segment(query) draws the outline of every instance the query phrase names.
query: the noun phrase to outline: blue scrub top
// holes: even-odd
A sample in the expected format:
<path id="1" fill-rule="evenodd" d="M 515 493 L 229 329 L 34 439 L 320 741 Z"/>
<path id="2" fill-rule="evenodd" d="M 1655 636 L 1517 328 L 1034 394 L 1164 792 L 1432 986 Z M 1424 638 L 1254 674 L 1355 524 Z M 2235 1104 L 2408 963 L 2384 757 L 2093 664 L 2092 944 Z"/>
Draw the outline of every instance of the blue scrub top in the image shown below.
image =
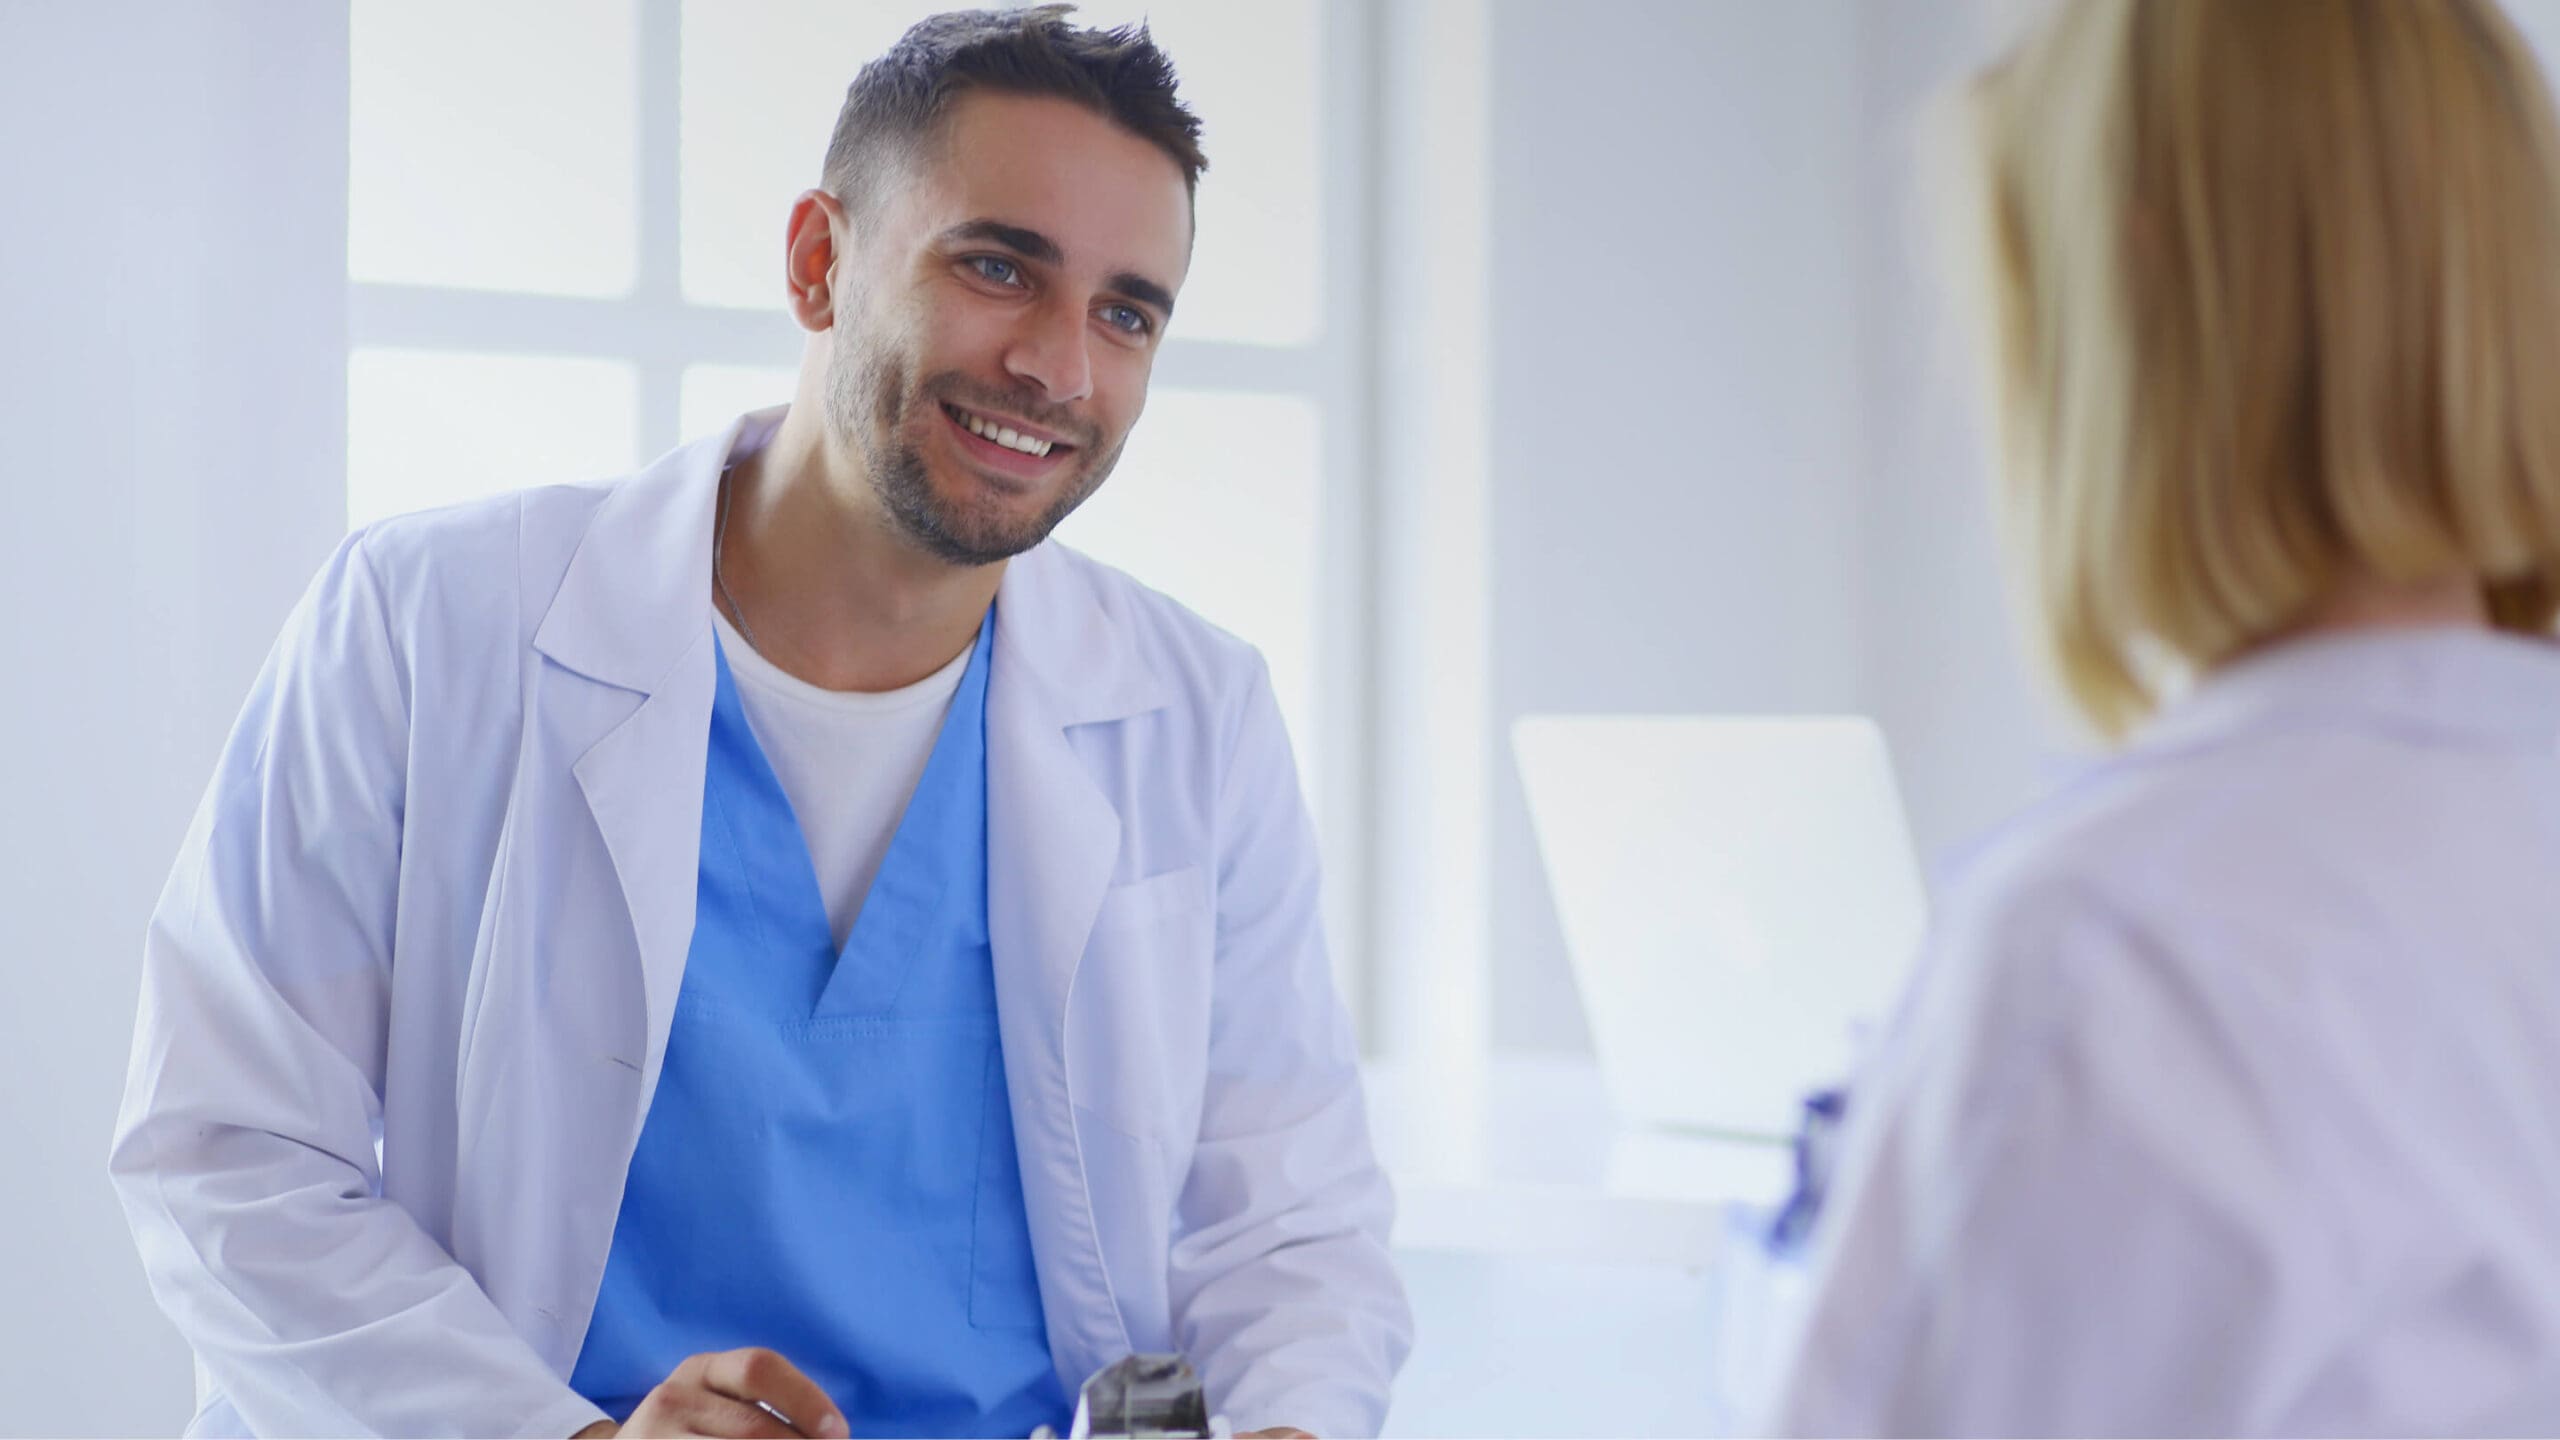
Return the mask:
<path id="1" fill-rule="evenodd" d="M 720 655 L 706 775 L 697 921 L 657 1088 L 634 1154 L 609 1257 L 572 1387 L 621 1420 L 688 1355 L 755 1345 L 777 1350 L 828 1392 L 856 1435 L 1027 1435 L 1040 1424 L 1066 1429 L 1073 1409 L 1047 1346 L 998 1035 L 986 912 L 985 706 L 995 614 L 989 611 L 933 752 L 840 956 L 800 826 L 746 719 L 725 655 Z"/>

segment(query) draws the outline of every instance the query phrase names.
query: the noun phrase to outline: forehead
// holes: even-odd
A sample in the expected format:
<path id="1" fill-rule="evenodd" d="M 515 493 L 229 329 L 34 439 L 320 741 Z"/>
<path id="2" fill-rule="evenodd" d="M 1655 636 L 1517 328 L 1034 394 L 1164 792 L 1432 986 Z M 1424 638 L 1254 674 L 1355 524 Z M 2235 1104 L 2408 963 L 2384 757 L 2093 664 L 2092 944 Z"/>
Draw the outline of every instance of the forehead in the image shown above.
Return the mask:
<path id="1" fill-rule="evenodd" d="M 954 100 L 937 141 L 919 158 L 909 195 L 926 235 L 971 219 L 992 219 L 1038 231 L 1059 245 L 1071 270 L 1134 271 L 1175 289 L 1187 270 L 1192 232 L 1192 204 L 1182 168 L 1169 153 L 1108 118 L 1067 100 L 978 91 Z"/>

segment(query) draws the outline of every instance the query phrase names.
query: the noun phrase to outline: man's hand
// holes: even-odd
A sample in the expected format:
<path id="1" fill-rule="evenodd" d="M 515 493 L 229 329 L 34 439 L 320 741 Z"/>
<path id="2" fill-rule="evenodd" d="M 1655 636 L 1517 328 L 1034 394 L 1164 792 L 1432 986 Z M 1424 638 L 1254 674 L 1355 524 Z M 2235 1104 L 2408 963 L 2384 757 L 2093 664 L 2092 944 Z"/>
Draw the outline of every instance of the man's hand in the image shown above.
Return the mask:
<path id="1" fill-rule="evenodd" d="M 777 1353 L 759 1347 L 688 1357 L 664 1382 L 652 1390 L 618 1431 L 601 1424 L 580 1432 L 579 1440 L 618 1434 L 624 1437 L 720 1437 L 724 1440 L 837 1440 L 850 1434 L 844 1418 L 820 1388 Z"/>

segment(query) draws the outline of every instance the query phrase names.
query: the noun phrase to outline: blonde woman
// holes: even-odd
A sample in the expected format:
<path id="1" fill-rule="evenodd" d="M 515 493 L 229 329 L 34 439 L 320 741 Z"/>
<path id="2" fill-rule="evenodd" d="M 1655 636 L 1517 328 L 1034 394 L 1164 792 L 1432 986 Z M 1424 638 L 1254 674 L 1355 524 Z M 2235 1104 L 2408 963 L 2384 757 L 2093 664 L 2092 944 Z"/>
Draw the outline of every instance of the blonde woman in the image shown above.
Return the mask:
<path id="1" fill-rule="evenodd" d="M 2560 592 L 2560 145 L 2537 66 L 2503 15 L 2478 0 L 2088 0 L 2061 8 L 1969 94 L 2011 529 L 2021 586 L 2063 688 L 2122 754 L 2003 835 L 1951 890 L 1906 1012 L 1852 1100 L 1839 1174 L 1816 1232 L 1812 1294 L 1771 1428 L 1811 1433 L 2560 1433 L 2560 651 L 2548 638 Z"/>

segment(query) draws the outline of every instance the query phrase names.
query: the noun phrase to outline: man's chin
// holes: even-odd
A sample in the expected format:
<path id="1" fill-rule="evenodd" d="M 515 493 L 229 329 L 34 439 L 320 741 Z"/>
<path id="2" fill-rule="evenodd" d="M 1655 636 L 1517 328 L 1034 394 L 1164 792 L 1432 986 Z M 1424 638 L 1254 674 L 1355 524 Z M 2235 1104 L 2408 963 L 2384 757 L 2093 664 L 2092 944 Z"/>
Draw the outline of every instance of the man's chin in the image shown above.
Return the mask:
<path id="1" fill-rule="evenodd" d="M 1082 469 L 1034 480 L 988 472 L 972 465 L 952 463 L 953 456 L 935 456 L 905 472 L 905 484 L 888 484 L 882 491 L 901 527 L 919 547 L 951 564 L 974 566 L 994 565 L 1037 546 L 1095 489 Z"/>
<path id="2" fill-rule="evenodd" d="M 998 563 L 1033 548 L 1047 538 L 1055 524 L 1045 514 L 1031 519 L 969 512 L 956 507 L 937 505 L 922 519 L 923 523 L 909 526 L 913 538 L 937 556 L 956 564 L 983 566 Z"/>
<path id="3" fill-rule="evenodd" d="M 1009 477 L 970 475 L 960 479 L 961 494 L 938 485 L 929 505 L 932 528 L 952 542 L 986 558 L 980 563 L 991 563 L 1037 546 L 1079 505 L 1086 492 L 1077 487 L 1078 476 L 1071 474 L 1031 484 Z"/>

